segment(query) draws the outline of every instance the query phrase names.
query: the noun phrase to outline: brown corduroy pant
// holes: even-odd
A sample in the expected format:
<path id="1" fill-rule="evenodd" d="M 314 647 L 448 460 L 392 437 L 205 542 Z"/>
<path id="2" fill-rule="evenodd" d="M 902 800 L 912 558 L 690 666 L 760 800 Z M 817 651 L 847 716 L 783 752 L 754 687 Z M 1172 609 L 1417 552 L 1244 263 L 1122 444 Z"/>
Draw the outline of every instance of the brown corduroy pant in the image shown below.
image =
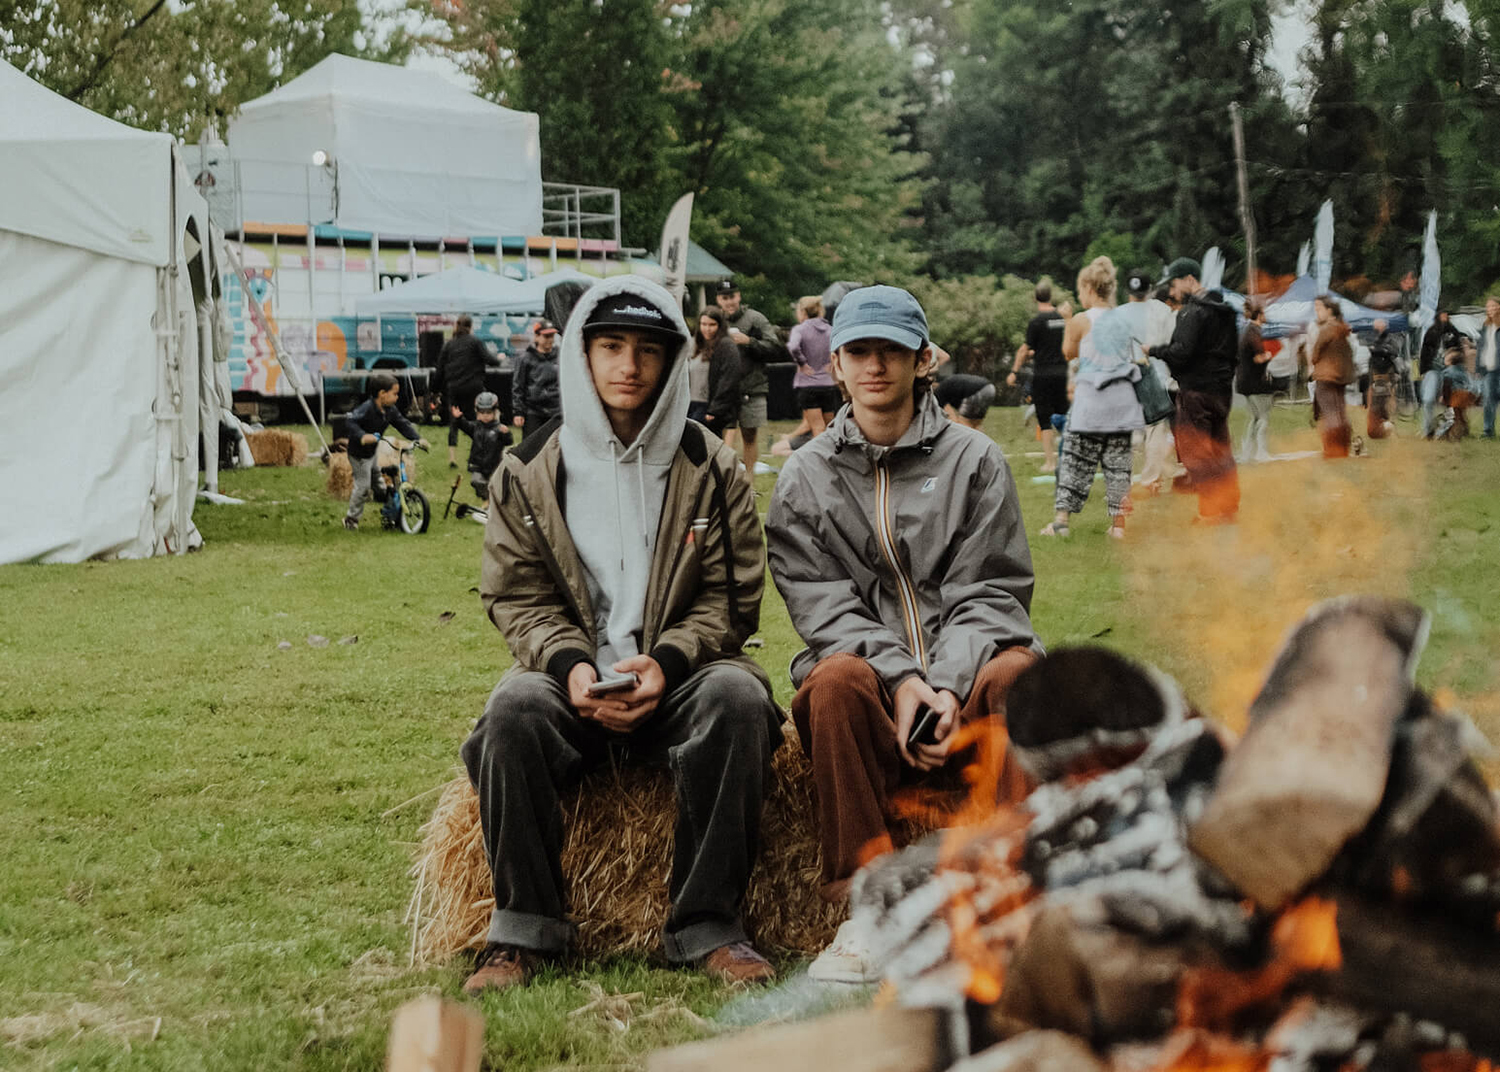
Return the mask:
<path id="1" fill-rule="evenodd" d="M 890 826 L 893 802 L 902 788 L 928 786 L 952 788 L 963 785 L 958 773 L 976 757 L 972 746 L 951 755 L 944 767 L 926 773 L 904 762 L 897 747 L 892 697 L 867 662 L 853 654 L 834 654 L 817 663 L 792 701 L 792 714 L 803 748 L 811 760 L 821 845 L 823 896 L 832 902 L 846 896 L 849 879 L 860 866 L 893 847 Z M 984 734 L 998 768 L 994 789 L 997 804 L 1019 803 L 1033 786 L 1007 746 L 1004 718 L 1006 695 L 1014 679 L 1037 659 L 1029 648 L 1015 647 L 1004 650 L 981 667 L 960 716 L 963 727 L 988 719 Z"/>

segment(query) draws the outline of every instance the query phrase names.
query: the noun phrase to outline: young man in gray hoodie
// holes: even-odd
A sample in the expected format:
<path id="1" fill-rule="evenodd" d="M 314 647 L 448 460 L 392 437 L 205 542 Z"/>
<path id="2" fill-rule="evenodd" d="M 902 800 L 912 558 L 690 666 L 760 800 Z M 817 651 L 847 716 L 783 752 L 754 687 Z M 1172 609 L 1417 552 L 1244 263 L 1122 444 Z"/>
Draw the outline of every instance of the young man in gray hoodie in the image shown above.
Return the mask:
<path id="1" fill-rule="evenodd" d="M 747 940 L 738 915 L 756 853 L 761 806 L 781 719 L 764 672 L 740 650 L 757 625 L 766 562 L 753 491 L 732 450 L 687 417 L 690 335 L 670 294 L 637 276 L 598 283 L 583 295 L 568 321 L 559 351 L 562 417 L 535 430 L 492 477 L 480 589 L 483 603 L 514 657 L 461 753 L 477 793 L 496 898 L 486 948 L 465 986 L 467 993 L 524 984 L 542 959 L 563 955 L 570 942 L 560 858 L 563 838 L 559 793 L 612 754 L 668 766 L 679 804 L 665 944 L 670 961 L 701 964 L 711 976 L 730 981 L 764 981 L 774 972 Z"/>
<path id="2" fill-rule="evenodd" d="M 1013 479 L 999 447 L 983 433 L 947 421 L 927 385 L 932 359 L 925 314 L 913 296 L 897 287 L 877 286 L 853 291 L 839 304 L 832 323 L 833 363 L 851 399 L 824 433 L 789 458 L 778 479 L 766 521 L 772 575 L 806 648 L 792 662 L 793 719 L 812 764 L 820 831 L 825 899 L 841 900 L 857 867 L 892 847 L 889 823 L 900 791 L 950 778 L 967 758 L 966 740 L 982 736 L 995 751 L 998 797 L 1019 801 L 1030 785 L 1005 746 L 1005 696 L 1010 684 L 1042 652 L 1028 616 L 1034 576 Z M 868 935 L 851 919 L 809 969 L 816 980 L 859 982 L 876 978 Z M 926 735 L 912 733 L 922 709 L 931 709 L 936 721 Z"/>

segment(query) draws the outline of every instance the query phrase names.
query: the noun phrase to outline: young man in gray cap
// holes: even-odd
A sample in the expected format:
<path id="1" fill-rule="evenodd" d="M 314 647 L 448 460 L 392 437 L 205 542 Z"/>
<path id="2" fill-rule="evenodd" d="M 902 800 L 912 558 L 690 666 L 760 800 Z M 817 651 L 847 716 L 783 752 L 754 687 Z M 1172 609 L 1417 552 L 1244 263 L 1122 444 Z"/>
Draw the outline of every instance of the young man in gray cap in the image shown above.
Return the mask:
<path id="1" fill-rule="evenodd" d="M 628 275 L 596 284 L 579 299 L 560 346 L 561 421 L 536 429 L 492 477 L 480 586 L 482 601 L 515 660 L 493 692 L 461 755 L 476 790 L 495 898 L 486 947 L 465 992 L 525 984 L 541 959 L 563 955 L 570 940 L 561 859 L 563 827 L 559 793 L 613 754 L 670 767 L 678 802 L 665 948 L 672 962 L 697 963 L 721 981 L 764 981 L 773 970 L 747 940 L 738 915 L 756 853 L 760 813 L 781 721 L 765 673 L 740 650 L 758 622 L 765 559 L 753 491 L 729 448 L 686 417 L 692 341 L 673 297 L 653 283 Z"/>
<path id="2" fill-rule="evenodd" d="M 1238 352 L 1237 316 L 1218 290 L 1207 291 L 1199 280 L 1201 265 L 1189 258 L 1177 258 L 1168 267 L 1163 281 L 1170 285 L 1171 298 L 1182 303 L 1169 344 L 1145 348 L 1148 356 L 1164 360 L 1178 384 L 1174 433 L 1178 454 L 1199 499 L 1198 524 L 1222 524 L 1235 522 L 1240 498 L 1236 466 L 1228 424 Z"/>
<path id="3" fill-rule="evenodd" d="M 900 790 L 952 774 L 964 761 L 955 757 L 960 727 L 990 721 L 977 735 L 1003 749 L 1005 696 L 1011 682 L 1041 651 L 1028 615 L 1034 576 L 1012 476 L 999 447 L 985 435 L 947 420 L 926 385 L 932 358 L 925 315 L 913 296 L 897 287 L 877 286 L 851 292 L 839 305 L 831 329 L 832 362 L 851 399 L 825 432 L 789 458 L 778 479 L 766 520 L 772 575 L 806 648 L 792 662 L 793 718 L 813 768 L 822 853 L 823 897 L 840 901 L 856 868 L 891 847 L 892 803 Z M 875 976 L 867 935 L 851 919 L 809 970 L 816 979 L 858 982 Z M 1030 785 L 1008 754 L 1001 757 L 1000 797 L 1019 801 Z M 933 717 L 924 729 L 916 724 L 927 709 Z"/>

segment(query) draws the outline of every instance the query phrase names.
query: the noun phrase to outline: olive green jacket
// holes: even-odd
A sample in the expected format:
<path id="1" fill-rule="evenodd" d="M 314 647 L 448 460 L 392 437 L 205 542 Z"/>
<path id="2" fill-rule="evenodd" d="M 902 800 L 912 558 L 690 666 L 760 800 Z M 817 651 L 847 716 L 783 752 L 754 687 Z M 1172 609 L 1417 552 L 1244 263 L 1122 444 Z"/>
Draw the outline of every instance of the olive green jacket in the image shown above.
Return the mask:
<path id="1" fill-rule="evenodd" d="M 733 451 L 695 421 L 688 421 L 668 476 L 659 532 L 652 558 L 640 649 L 661 664 L 669 693 L 701 665 L 728 658 L 755 674 L 770 692 L 769 679 L 757 663 L 742 654 L 743 643 L 758 627 L 766 564 L 765 547 L 752 488 Z M 584 569 L 565 520 L 562 453 L 556 421 L 530 435 L 520 448 L 507 453 L 490 485 L 490 508 L 485 532 L 480 589 L 483 607 L 504 638 L 519 668 L 550 673 L 565 689 L 569 671 L 580 662 L 591 662 L 599 645 Z"/>

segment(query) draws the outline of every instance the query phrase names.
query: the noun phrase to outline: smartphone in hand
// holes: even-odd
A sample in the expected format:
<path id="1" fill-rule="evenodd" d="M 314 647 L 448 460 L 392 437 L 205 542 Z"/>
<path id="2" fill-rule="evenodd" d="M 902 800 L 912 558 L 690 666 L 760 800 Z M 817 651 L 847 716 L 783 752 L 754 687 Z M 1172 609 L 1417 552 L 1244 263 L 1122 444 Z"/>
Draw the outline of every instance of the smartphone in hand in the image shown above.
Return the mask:
<path id="1" fill-rule="evenodd" d="M 639 683 L 639 676 L 633 672 L 623 676 L 609 678 L 589 684 L 586 690 L 589 696 L 596 697 L 610 694 L 619 691 L 629 691 L 635 689 Z"/>
<path id="2" fill-rule="evenodd" d="M 933 745 L 937 743 L 936 731 L 940 717 L 937 711 L 926 704 L 921 704 L 917 708 L 906 744 L 909 750 L 913 745 Z"/>

